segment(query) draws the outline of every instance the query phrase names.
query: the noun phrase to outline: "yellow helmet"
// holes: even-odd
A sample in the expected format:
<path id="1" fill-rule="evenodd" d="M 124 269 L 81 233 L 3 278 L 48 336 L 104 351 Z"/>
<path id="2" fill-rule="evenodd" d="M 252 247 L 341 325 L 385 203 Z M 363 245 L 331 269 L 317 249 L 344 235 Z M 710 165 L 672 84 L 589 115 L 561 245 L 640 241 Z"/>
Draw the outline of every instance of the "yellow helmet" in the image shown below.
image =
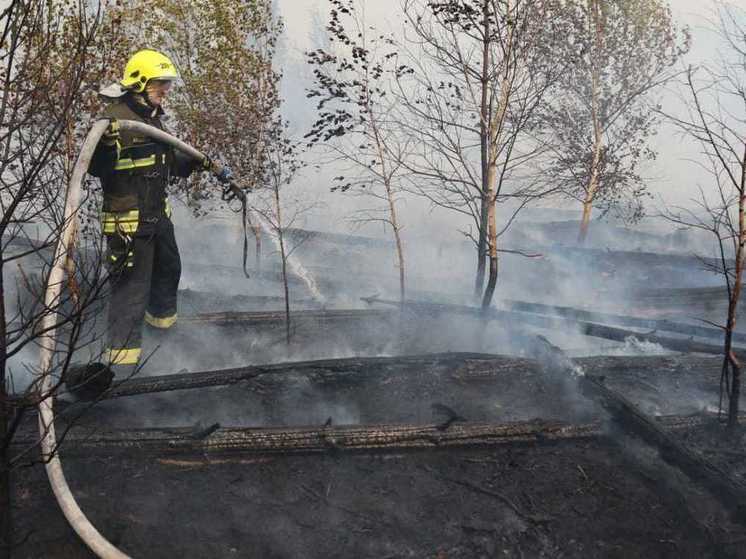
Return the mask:
<path id="1" fill-rule="evenodd" d="M 150 49 L 143 49 L 132 55 L 125 67 L 123 78 L 120 83 L 125 88 L 139 93 L 143 91 L 148 81 L 153 79 L 174 80 L 179 77 L 178 73 L 174 64 L 167 56 L 157 51 Z"/>

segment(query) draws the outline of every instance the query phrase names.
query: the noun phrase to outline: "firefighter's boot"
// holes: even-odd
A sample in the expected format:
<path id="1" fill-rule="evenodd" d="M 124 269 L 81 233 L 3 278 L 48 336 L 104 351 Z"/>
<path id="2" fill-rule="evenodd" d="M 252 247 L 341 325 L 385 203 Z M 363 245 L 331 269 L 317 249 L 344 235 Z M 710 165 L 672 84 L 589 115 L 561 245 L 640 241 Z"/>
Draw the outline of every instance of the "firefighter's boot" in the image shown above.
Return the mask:
<path id="1" fill-rule="evenodd" d="M 65 383 L 68 390 L 75 399 L 85 401 L 92 401 L 97 399 L 107 391 L 111 385 L 114 378 L 114 373 L 111 368 L 101 363 L 96 362 L 83 365 L 73 365 L 67 371 L 65 377 Z"/>

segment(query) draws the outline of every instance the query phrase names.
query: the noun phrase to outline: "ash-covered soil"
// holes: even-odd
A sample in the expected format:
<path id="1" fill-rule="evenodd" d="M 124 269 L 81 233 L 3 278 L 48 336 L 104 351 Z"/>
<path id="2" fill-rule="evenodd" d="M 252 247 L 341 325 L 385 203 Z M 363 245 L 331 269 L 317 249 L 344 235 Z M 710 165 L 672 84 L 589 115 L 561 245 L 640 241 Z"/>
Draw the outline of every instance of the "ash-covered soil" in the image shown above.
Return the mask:
<path id="1" fill-rule="evenodd" d="M 658 456 L 656 450 L 610 429 L 608 436 L 585 440 L 410 452 L 392 450 L 373 453 L 331 452 L 304 456 L 154 454 L 97 452 L 87 455 L 62 449 L 62 458 L 75 495 L 95 526 L 133 557 L 393 557 L 471 558 L 487 557 L 742 557 L 745 532 L 730 525 L 721 506 L 704 490 Z M 226 387 L 132 397 L 102 402 L 79 420 L 81 429 L 208 424 L 217 421 L 227 426 L 321 425 L 328 416 L 335 425 L 355 423 L 430 423 L 439 420 L 431 405 L 437 402 L 450 406 L 469 421 L 503 422 L 540 417 L 576 422 L 605 417 L 602 409 L 544 371 L 538 362 L 513 357 L 466 354 L 445 354 L 384 359 L 333 360 L 289 366 L 288 370 Z M 641 395 L 676 389 L 678 400 L 694 389 L 715 390 L 717 363 L 713 358 L 668 357 L 602 357 L 577 360 L 587 375 L 603 372 L 609 387 L 644 403 Z M 18 548 L 17 557 L 91 557 L 61 517 L 40 464 L 14 472 L 16 533 L 29 539 Z M 704 437 L 691 443 L 701 451 L 714 443 Z M 683 409 L 658 405 L 658 413 L 678 413 Z"/>
<path id="2" fill-rule="evenodd" d="M 232 385 L 195 390 L 140 395 L 101 402 L 78 420 L 79 424 L 105 425 L 109 427 L 136 427 L 206 425 L 218 422 L 225 426 L 276 426 L 321 425 L 329 418 L 337 425 L 396 423 L 428 424 L 444 420 L 433 409 L 433 404 L 446 404 L 469 422 L 507 422 L 538 418 L 582 422 L 598 416 L 600 411 L 594 404 L 581 397 L 572 383 L 562 383 L 543 374 L 535 361 L 511 357 L 459 353 L 385 358 L 357 358 L 291 363 L 281 370 Z M 63 418 L 77 415 L 79 408 L 73 407 L 63 414 Z"/>
<path id="3" fill-rule="evenodd" d="M 651 479 L 633 467 L 617 447 L 599 441 L 475 451 L 395 454 L 208 459 L 197 456 L 178 459 L 145 459 L 135 456 L 73 458 L 65 460 L 73 490 L 90 518 L 117 545 L 134 557 L 192 558 L 253 557 L 272 558 L 391 557 L 473 558 L 482 557 L 671 557 L 737 557 L 738 546 L 712 546 L 701 526 L 666 498 Z M 16 557 L 91 558 L 90 552 L 78 542 L 58 511 L 41 468 L 20 470 L 16 478 L 16 521 L 19 535 L 31 531 Z"/>
<path id="4" fill-rule="evenodd" d="M 710 461 L 727 473 L 729 476 L 743 484 L 746 484 L 746 429 L 742 424 L 733 431 L 729 430 L 724 422 L 714 420 L 706 424 L 690 428 L 677 433 L 681 441 L 688 447 L 697 449 Z"/>
<path id="5" fill-rule="evenodd" d="M 133 557 L 389 558 L 556 557 L 746 557 L 746 532 L 730 523 L 721 504 L 652 448 L 609 424 L 608 434 L 591 439 L 407 452 L 392 450 L 364 454 L 333 450 L 317 455 L 153 454 L 98 451 L 85 456 L 63 446 L 63 464 L 80 505 L 100 531 Z M 141 374 L 148 375 L 287 361 L 352 357 L 349 367 L 319 363 L 223 387 L 140 396 L 101 402 L 75 424 L 94 433 L 99 429 L 224 425 L 249 427 L 348 424 L 401 423 L 430 424 L 441 421 L 432 404 L 446 404 L 469 422 L 504 422 L 543 418 L 575 423 L 608 419 L 602 408 L 579 393 L 572 379 L 548 375 L 542 364 L 530 360 L 533 337 L 540 334 L 576 355 L 599 349 L 599 340 L 581 339 L 571 329 L 551 331 L 454 316 L 420 317 L 393 312 L 376 318 L 305 322 L 294 315 L 289 346 L 280 321 L 252 325 L 183 322 L 168 334 L 146 331 L 145 354 L 155 351 Z M 543 258 L 508 262 L 501 289 L 512 296 L 607 310 L 631 309 L 634 302 L 661 316 L 680 312 L 699 291 L 657 301 L 653 311 L 642 290 L 655 286 L 713 287 L 709 275 L 692 272 L 691 260 L 672 259 L 648 262 L 650 255 L 567 251 L 549 246 Z M 606 384 L 652 415 L 711 413 L 717 406 L 720 359 L 687 355 L 656 355 L 644 357 L 594 357 L 575 360 L 587 375 L 604 376 Z M 15 534 L 22 540 L 13 556 L 76 558 L 93 556 L 74 535 L 57 508 L 41 465 L 14 471 Z M 309 240 L 299 253 L 315 274 L 331 309 L 361 307 L 360 295 L 397 296 L 395 270 L 386 275 L 370 247 L 351 249 Z M 206 312 L 278 309 L 280 291 L 273 268 L 238 286 L 238 270 L 208 265 L 187 276 L 180 309 L 181 316 Z M 677 430 L 675 435 L 738 479 L 743 480 L 744 439 L 729 439 L 714 418 L 702 425 Z M 455 262 L 433 276 L 409 277 L 410 292 L 444 289 L 470 294 L 471 284 Z M 502 353 L 502 358 L 449 353 L 365 364 L 364 358 L 447 351 Z M 296 277 L 291 284 L 294 308 L 320 308 Z M 447 249 L 435 248 L 412 257 L 428 262 L 451 261 Z M 577 277 L 591 277 L 593 289 L 583 290 Z M 64 412 L 60 427 L 76 412 L 74 406 Z M 537 290 L 537 277 L 553 278 Z"/>

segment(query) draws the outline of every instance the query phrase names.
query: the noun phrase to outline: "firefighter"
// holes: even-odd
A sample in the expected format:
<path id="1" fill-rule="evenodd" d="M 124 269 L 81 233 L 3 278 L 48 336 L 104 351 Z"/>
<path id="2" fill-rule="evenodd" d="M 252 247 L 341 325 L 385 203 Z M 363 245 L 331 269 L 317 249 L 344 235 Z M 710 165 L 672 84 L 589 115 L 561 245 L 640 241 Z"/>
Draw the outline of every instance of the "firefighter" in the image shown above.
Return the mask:
<path id="1" fill-rule="evenodd" d="M 162 129 L 163 103 L 178 76 L 177 68 L 166 55 L 151 49 L 137 51 L 127 62 L 121 82 L 101 91 L 101 95 L 110 101 L 103 113 L 111 122 L 96 148 L 89 170 L 92 175 L 100 178 L 103 192 L 101 223 L 107 244 L 106 261 L 110 276 L 110 295 L 107 324 L 107 344 L 103 360 L 117 377 L 130 375 L 137 367 L 141 354 L 142 323 L 160 330 L 172 328 L 177 319 L 177 293 L 181 270 L 181 264 L 166 190 L 170 177 L 186 177 L 196 170 L 208 170 L 211 165 L 209 159 L 200 162 L 148 137 L 119 130 L 118 120 L 135 120 Z M 233 178 L 227 166 L 218 178 L 225 182 Z"/>

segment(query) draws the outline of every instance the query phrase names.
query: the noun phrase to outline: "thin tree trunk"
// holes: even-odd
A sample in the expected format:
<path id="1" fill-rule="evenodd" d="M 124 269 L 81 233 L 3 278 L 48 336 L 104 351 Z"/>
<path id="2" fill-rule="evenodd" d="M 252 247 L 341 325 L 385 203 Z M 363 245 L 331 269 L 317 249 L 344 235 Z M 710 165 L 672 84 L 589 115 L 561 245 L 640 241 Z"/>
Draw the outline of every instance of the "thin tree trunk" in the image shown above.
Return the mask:
<path id="1" fill-rule="evenodd" d="M 261 272 L 262 249 L 261 236 L 261 229 L 259 225 L 258 221 L 250 219 L 251 213 L 249 213 L 249 224 L 251 228 L 253 234 L 255 238 L 255 270 L 257 273 Z M 256 218 L 260 220 L 260 217 Z"/>
<path id="2" fill-rule="evenodd" d="M 746 146 L 744 146 L 744 152 L 741 164 L 741 178 L 739 192 L 738 221 L 738 244 L 736 249 L 735 268 L 735 275 L 729 303 L 725 342 L 725 353 L 727 362 L 730 366 L 732 374 L 728 417 L 728 426 L 732 429 L 737 426 L 740 403 L 741 373 L 741 364 L 732 350 L 732 337 L 735 330 L 737 319 L 737 308 L 742 287 L 746 239 Z"/>
<path id="3" fill-rule="evenodd" d="M 728 427 L 733 430 L 738 424 L 738 420 L 740 405 L 740 401 L 741 369 L 739 361 L 732 355 L 728 358 L 731 366 L 731 383 L 732 381 L 728 415 Z"/>
<path id="4" fill-rule="evenodd" d="M 9 456 L 7 450 L 0 450 L 0 559 L 10 559 L 11 555 L 12 534 L 11 499 L 10 491 L 11 486 Z M 4 389 L 0 393 L 0 432 L 4 437 L 8 427 L 8 415 L 9 411 L 3 400 L 6 395 Z"/>
<path id="5" fill-rule="evenodd" d="M 393 230 L 399 268 L 400 299 L 403 303 L 405 299 L 405 261 L 400 233 L 401 229 L 395 203 L 395 195 L 392 185 L 392 175 L 389 170 L 387 164 L 387 151 L 381 136 L 377 119 L 369 102 L 366 106 L 369 115 L 371 128 L 376 146 L 376 150 L 381 166 L 381 176 L 383 179 L 389 210 L 389 220 Z M 366 69 L 366 84 L 368 78 Z"/>
<path id="6" fill-rule="evenodd" d="M 7 350 L 6 321 L 4 301 L 4 271 L 0 263 L 0 444 L 0 484 L 0 559 L 9 559 L 11 555 L 12 532 L 11 501 L 11 486 L 9 457 L 6 437 L 10 436 L 9 428 L 11 419 L 9 401 L 7 371 Z"/>
<path id="7" fill-rule="evenodd" d="M 495 291 L 498 274 L 498 262 L 496 226 L 496 211 L 495 204 L 490 204 L 489 209 L 489 276 L 487 285 L 482 302 L 482 309 L 489 308 Z"/>
<path id="8" fill-rule="evenodd" d="M 594 199 L 593 195 L 591 195 L 589 190 L 589 194 L 585 198 L 583 202 L 583 209 L 579 232 L 578 235 L 578 245 L 584 245 L 587 238 L 592 211 Z"/>
<path id="9" fill-rule="evenodd" d="M 274 190 L 277 234 L 280 247 L 282 271 L 283 292 L 284 296 L 285 316 L 285 325 L 286 343 L 290 346 L 291 338 L 290 313 L 289 296 L 289 290 L 287 274 L 287 255 L 284 240 L 284 236 L 280 198 L 280 185 L 275 183 Z"/>
<path id="10" fill-rule="evenodd" d="M 386 168 L 383 151 L 379 139 L 376 126 L 373 125 L 376 140 L 384 178 L 384 182 L 389 208 L 389 218 L 393 231 L 398 260 L 399 274 L 400 300 L 403 302 L 405 299 L 405 261 L 401 236 L 400 232 L 401 228 L 396 207 L 394 194 L 391 183 L 391 177 L 386 175 Z"/>
<path id="11" fill-rule="evenodd" d="M 489 204 L 487 201 L 488 192 L 482 192 L 482 196 L 480 212 L 479 232 L 477 248 L 477 270 L 475 282 L 474 293 L 475 299 L 479 300 L 483 294 L 486 265 L 488 254 L 488 232 Z"/>
<path id="12" fill-rule="evenodd" d="M 284 235 L 280 232 L 280 241 L 282 257 L 282 265 L 283 285 L 284 295 L 285 317 L 285 323 L 286 343 L 289 345 L 291 341 L 290 313 L 289 296 L 289 290 L 287 278 L 287 260 L 285 255 L 284 242 Z"/>
<path id="13" fill-rule="evenodd" d="M 386 188 L 389 205 L 390 216 L 395 239 L 399 268 L 400 301 L 405 301 L 405 263 L 397 213 L 393 196 L 390 185 L 387 180 Z"/>
<path id="14" fill-rule="evenodd" d="M 477 250 L 477 268 L 474 292 L 475 301 L 479 299 L 483 294 L 485 271 L 488 248 L 487 238 L 488 234 L 489 206 L 489 181 L 488 177 L 490 149 L 490 113 L 489 98 L 491 84 L 489 79 L 490 65 L 490 35 L 489 0 L 483 0 L 482 13 L 483 22 L 481 86 L 480 117 L 480 152 L 481 174 L 480 208 Z"/>
<path id="15" fill-rule="evenodd" d="M 488 194 L 488 245 L 489 275 L 481 305 L 483 309 L 487 309 L 491 304 L 496 286 L 498 275 L 497 229 L 496 220 L 497 186 L 497 167 L 498 147 L 503 127 L 506 118 L 511 89 L 511 59 L 513 55 L 513 28 L 510 22 L 511 14 L 511 0 L 507 0 L 505 6 L 509 29 L 505 43 L 504 68 L 498 101 L 498 105 L 490 121 L 489 132 L 490 144 L 487 174 Z"/>
<path id="16" fill-rule="evenodd" d="M 578 244 L 583 245 L 587 238 L 592 209 L 598 190 L 600 182 L 600 167 L 603 142 L 602 129 L 600 119 L 600 72 L 598 59 L 602 48 L 603 34 L 599 12 L 600 8 L 598 0 L 588 0 L 588 9 L 591 19 L 590 23 L 593 27 L 594 37 L 594 51 L 591 55 L 591 87 L 592 93 L 591 106 L 594 135 L 593 144 L 593 154 L 589 178 L 585 188 L 585 195 L 583 203 L 583 212 L 578 237 Z"/>
<path id="17" fill-rule="evenodd" d="M 257 273 L 261 272 L 262 252 L 261 232 L 257 224 L 252 227 L 255 238 L 255 268 Z"/>

